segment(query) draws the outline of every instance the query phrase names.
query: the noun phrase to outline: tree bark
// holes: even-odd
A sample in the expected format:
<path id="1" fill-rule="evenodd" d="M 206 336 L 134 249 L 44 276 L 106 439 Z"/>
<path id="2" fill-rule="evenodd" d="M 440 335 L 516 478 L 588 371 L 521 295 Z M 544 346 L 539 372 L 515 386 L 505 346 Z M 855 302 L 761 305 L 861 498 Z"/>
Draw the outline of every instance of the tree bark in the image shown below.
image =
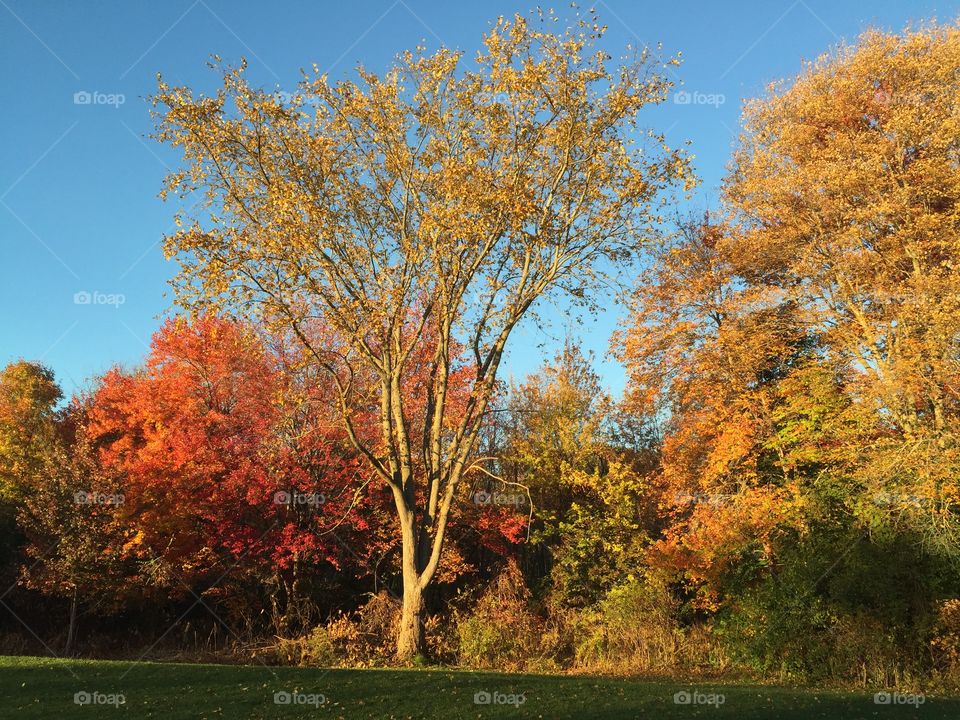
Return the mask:
<path id="1" fill-rule="evenodd" d="M 420 549 L 416 530 L 414 526 L 414 513 L 408 508 L 398 506 L 402 540 L 402 562 L 403 602 L 397 641 L 396 654 L 399 661 L 406 661 L 425 651 L 424 624 L 424 589 L 429 579 L 423 576 Z M 402 493 L 399 493 L 398 501 L 403 499 Z"/>
<path id="2" fill-rule="evenodd" d="M 403 603 L 397 645 L 397 658 L 402 661 L 407 661 L 419 654 L 423 654 L 425 650 L 424 621 L 424 592 L 417 577 L 408 580 L 406 572 L 404 574 Z"/>

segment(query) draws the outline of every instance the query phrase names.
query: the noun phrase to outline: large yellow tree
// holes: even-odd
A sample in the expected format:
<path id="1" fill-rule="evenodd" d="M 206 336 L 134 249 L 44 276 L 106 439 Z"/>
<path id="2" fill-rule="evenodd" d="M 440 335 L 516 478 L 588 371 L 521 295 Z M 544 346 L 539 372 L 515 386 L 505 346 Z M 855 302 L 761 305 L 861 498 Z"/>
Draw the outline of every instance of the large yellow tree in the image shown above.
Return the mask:
<path id="1" fill-rule="evenodd" d="M 958 548 L 954 510 L 959 499 L 960 441 L 960 25 L 925 26 L 897 34 L 873 31 L 806 66 L 794 82 L 772 87 L 767 95 L 746 105 L 743 134 L 725 193 L 736 230 L 725 248 L 734 272 L 753 288 L 757 303 L 793 303 L 807 332 L 820 340 L 824 359 L 849 368 L 853 381 L 850 391 L 858 407 L 888 429 L 887 441 L 849 451 L 864 468 L 864 481 L 920 507 L 938 538 Z"/>
<path id="2" fill-rule="evenodd" d="M 666 505 L 679 517 L 665 544 L 684 567 L 702 568 L 701 575 L 739 557 L 743 539 L 766 541 L 775 522 L 799 523 L 799 510 L 824 478 L 842 485 L 847 506 L 868 522 L 909 523 L 942 549 L 959 553 L 960 451 L 960 76 L 960 26 L 929 26 L 899 34 L 872 31 L 804 66 L 797 78 L 773 85 L 763 97 L 746 103 L 743 131 L 724 190 L 725 217 L 686 225 L 683 233 L 657 245 L 634 295 L 634 315 L 616 345 L 630 372 L 631 400 L 645 410 L 667 410 L 662 469 Z"/>
<path id="3" fill-rule="evenodd" d="M 692 182 L 684 153 L 667 147 L 662 136 L 638 126 L 638 112 L 647 104 L 663 102 L 671 85 L 645 49 L 618 63 L 599 47 L 605 30 L 591 14 L 559 33 L 551 30 L 552 14 L 529 21 L 520 16 L 495 22 L 474 59 L 450 50 L 406 52 L 382 76 L 358 67 L 356 79 L 332 83 L 314 68 L 292 98 L 280 98 L 247 83 L 243 66 L 223 70 L 223 88 L 212 98 L 161 82 L 154 98 L 159 140 L 182 149 L 185 166 L 167 180 L 168 193 L 199 196 L 203 201 L 165 245 L 182 267 L 175 283 L 182 304 L 254 315 L 298 339 L 316 367 L 330 374 L 339 389 L 340 415 L 352 442 L 377 477 L 392 489 L 402 544 L 403 609 L 397 652 L 402 659 L 423 650 L 424 593 L 438 570 L 450 509 L 474 460 L 473 452 L 509 337 L 521 320 L 564 295 L 589 307 L 594 287 L 605 286 L 633 259 L 658 221 L 657 213 L 670 188 Z M 373 434 L 358 423 L 372 408 L 379 420 Z M 412 365 L 426 363 L 425 381 L 411 384 Z M 467 392 L 453 389 L 467 374 Z"/>

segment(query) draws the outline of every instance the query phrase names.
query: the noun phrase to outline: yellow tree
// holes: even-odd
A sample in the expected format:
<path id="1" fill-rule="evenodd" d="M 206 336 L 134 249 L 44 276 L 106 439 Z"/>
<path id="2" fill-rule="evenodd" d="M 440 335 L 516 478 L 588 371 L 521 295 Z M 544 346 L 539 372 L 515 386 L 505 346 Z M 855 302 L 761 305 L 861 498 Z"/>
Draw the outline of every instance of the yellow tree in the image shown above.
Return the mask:
<path id="1" fill-rule="evenodd" d="M 438 570 L 450 508 L 475 459 L 473 453 L 509 337 L 520 321 L 562 294 L 590 307 L 591 289 L 608 283 L 637 253 L 671 187 L 692 182 L 684 153 L 666 147 L 663 136 L 637 126 L 640 108 L 664 100 L 671 84 L 645 49 L 618 64 L 598 46 L 605 30 L 591 14 L 558 34 L 546 26 L 554 18 L 542 15 L 530 23 L 521 16 L 495 22 L 472 62 L 452 50 L 406 52 L 381 76 L 358 67 L 358 80 L 332 83 L 314 67 L 288 102 L 247 83 L 243 66 L 223 70 L 223 88 L 213 97 L 196 96 L 190 89 L 161 83 L 154 98 L 159 140 L 182 149 L 186 165 L 167 179 L 167 193 L 198 194 L 206 201 L 165 244 L 182 266 L 175 284 L 182 304 L 253 314 L 294 336 L 337 386 L 340 411 L 348 436 L 378 478 L 392 489 L 402 544 L 403 610 L 396 652 L 403 659 L 423 649 L 424 592 Z M 373 409 L 378 421 L 373 433 L 359 423 Z M 421 382 L 410 383 L 414 365 L 427 365 Z M 466 394 L 451 390 L 467 376 Z"/>
<path id="2" fill-rule="evenodd" d="M 50 446 L 57 440 L 57 418 L 56 405 L 62 398 L 62 393 L 54 378 L 52 371 L 40 364 L 20 360 L 8 365 L 0 371 L 0 502 L 19 502 L 29 489 L 28 484 L 36 475 Z"/>
<path id="3" fill-rule="evenodd" d="M 809 333 L 820 337 L 825 358 L 850 368 L 857 380 L 851 389 L 861 407 L 889 429 L 887 444 L 878 442 L 864 459 L 869 477 L 912 486 L 904 492 L 924 499 L 914 504 L 929 508 L 957 502 L 960 348 L 960 26 L 928 26 L 898 34 L 873 31 L 806 66 L 792 83 L 773 86 L 766 96 L 746 105 L 743 134 L 725 192 L 739 236 L 728 254 L 736 272 L 769 300 L 794 302 Z"/>

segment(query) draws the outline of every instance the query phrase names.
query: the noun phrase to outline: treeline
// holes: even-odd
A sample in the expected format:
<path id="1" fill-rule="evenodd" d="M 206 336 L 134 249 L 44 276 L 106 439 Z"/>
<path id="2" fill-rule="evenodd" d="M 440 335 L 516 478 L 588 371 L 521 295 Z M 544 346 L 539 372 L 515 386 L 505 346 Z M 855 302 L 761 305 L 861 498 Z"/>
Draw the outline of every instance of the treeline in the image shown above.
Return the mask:
<path id="1" fill-rule="evenodd" d="M 960 114 L 960 28 L 931 26 L 897 35 L 875 32 L 808 65 L 797 79 L 746 105 L 741 138 L 716 212 L 678 222 L 677 232 L 649 241 L 624 324 L 610 345 L 630 374 L 624 398 L 610 398 L 573 338 L 547 366 L 514 387 L 494 380 L 504 338 L 537 296 L 510 307 L 512 270 L 558 254 L 516 218 L 517 243 L 495 256 L 488 295 L 470 295 L 471 281 L 412 292 L 416 276 L 380 279 L 393 314 L 382 314 L 360 274 L 349 280 L 305 239 L 292 241 L 294 258 L 272 277 L 262 271 L 281 251 L 257 236 L 260 213 L 276 227 L 302 228 L 301 197 L 270 201 L 248 159 L 230 155 L 251 145 L 220 138 L 256 206 L 239 204 L 254 220 L 221 238 L 190 229 L 175 240 L 199 256 L 185 278 L 256 302 L 274 301 L 271 324 L 232 318 L 197 301 L 193 318 L 169 320 L 157 334 L 142 368 L 112 370 L 64 406 L 50 370 L 25 361 L 8 366 L 0 379 L 0 479 L 3 489 L 7 652 L 45 644 L 59 652 L 211 653 L 266 662 L 376 664 L 420 648 L 431 661 L 495 668 L 660 673 L 746 673 L 757 677 L 899 686 L 956 684 L 960 654 L 960 452 Z M 381 274 L 403 253 L 432 282 L 462 267 L 469 243 L 421 253 L 414 242 L 374 259 Z M 164 86 L 180 143 L 198 121 L 245 139 L 243 122 L 224 130 L 215 109 Z M 243 86 L 233 73 L 257 133 L 276 121 L 284 138 L 302 131 L 301 117 Z M 340 112 L 322 132 L 347 133 L 342 116 L 384 122 L 360 90 L 329 89 L 318 80 L 317 93 Z M 473 342 L 451 340 L 464 317 L 441 311 L 451 294 L 488 301 Z M 462 181 L 494 194 L 464 211 L 470 218 L 502 218 L 509 196 L 491 177 L 466 174 Z M 544 43 L 559 68 L 566 47 L 525 28 L 488 39 L 490 54 L 513 58 L 509 43 Z M 303 281 L 327 300 L 323 323 L 308 299 L 283 295 L 305 261 L 317 261 Z M 493 132 L 508 132 L 502 109 L 471 104 L 469 113 L 487 113 Z M 617 233 L 625 216 L 603 213 L 610 196 L 597 192 L 595 208 Z M 544 286 L 559 276 L 576 292 L 578 281 L 544 260 Z M 556 243 L 577 235 L 558 209 Z M 430 238 L 449 220 L 423 213 Z M 456 59 L 444 55 L 431 72 L 452 74 Z M 445 203 L 470 195 L 443 185 Z M 429 184 L 436 166 L 411 164 Z M 582 110 L 575 82 L 563 97 Z M 488 342 L 485 331 L 502 320 L 505 330 Z M 360 244 L 340 249 L 348 260 L 365 251 Z M 444 515 L 441 488 L 450 488 L 449 515 Z M 330 218 L 311 207 L 320 230 Z"/>
<path id="2" fill-rule="evenodd" d="M 275 659 L 299 655 L 298 638 L 329 622 L 338 627 L 374 611 L 387 614 L 377 629 L 343 641 L 343 651 L 355 660 L 388 659 L 395 637 L 396 603 L 401 594 L 400 542 L 388 491 L 372 478 L 337 422 L 331 382 L 312 375 L 288 349 L 239 322 L 207 316 L 194 321 L 170 320 L 157 332 L 143 367 L 112 370 L 66 404 L 49 369 L 21 360 L 0 374 L 0 417 L 6 547 L 5 578 L 18 587 L 8 600 L 27 627 L 43 633 L 49 645 L 65 652 L 140 652 L 158 641 L 165 652 L 210 652 Z M 611 401 L 576 344 L 570 341 L 551 365 L 513 389 L 503 388 L 489 415 L 470 482 L 456 500 L 448 543 L 429 611 L 463 634 L 466 661 L 526 663 L 529 648 L 511 647 L 517 617 L 483 620 L 470 614 L 478 607 L 497 613 L 509 612 L 510 606 L 483 596 L 491 579 L 504 573 L 497 587 L 525 599 L 515 610 L 533 614 L 533 598 L 559 608 L 591 607 L 641 563 L 654 513 L 645 503 L 646 476 L 657 463 L 652 430 Z M 433 640 L 437 659 L 454 661 L 462 651 L 441 634 Z M 497 634 L 499 644 L 488 647 L 484 635 Z M 376 407 L 370 407 L 369 422 L 376 425 Z M 357 433 L 377 432 L 356 424 Z"/>

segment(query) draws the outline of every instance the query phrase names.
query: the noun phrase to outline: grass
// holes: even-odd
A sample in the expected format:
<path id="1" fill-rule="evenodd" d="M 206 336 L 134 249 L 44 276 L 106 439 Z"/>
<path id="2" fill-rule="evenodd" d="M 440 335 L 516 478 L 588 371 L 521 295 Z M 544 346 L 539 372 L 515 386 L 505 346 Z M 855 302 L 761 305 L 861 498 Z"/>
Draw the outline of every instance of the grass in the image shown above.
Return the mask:
<path id="1" fill-rule="evenodd" d="M 725 684 L 693 684 L 680 681 L 645 681 L 594 677 L 503 674 L 441 670 L 337 670 L 279 667 L 141 663 L 0 656 L 0 718 L 55 719 L 128 717 L 170 720 L 290 718 L 396 719 L 415 718 L 535 718 L 539 720 L 625 720 L 690 718 L 777 718 L 783 720 L 885 718 L 960 718 L 960 699 L 927 697 L 921 705 L 877 705 L 869 693 Z M 124 705 L 77 705 L 73 697 L 80 692 L 124 695 Z M 724 695 L 723 704 L 675 704 L 673 694 L 683 691 Z M 481 692 L 500 693 L 500 698 L 523 695 L 523 704 L 475 704 L 474 695 Z M 325 700 L 324 704 L 275 705 L 274 693 L 298 693 L 305 700 Z"/>

